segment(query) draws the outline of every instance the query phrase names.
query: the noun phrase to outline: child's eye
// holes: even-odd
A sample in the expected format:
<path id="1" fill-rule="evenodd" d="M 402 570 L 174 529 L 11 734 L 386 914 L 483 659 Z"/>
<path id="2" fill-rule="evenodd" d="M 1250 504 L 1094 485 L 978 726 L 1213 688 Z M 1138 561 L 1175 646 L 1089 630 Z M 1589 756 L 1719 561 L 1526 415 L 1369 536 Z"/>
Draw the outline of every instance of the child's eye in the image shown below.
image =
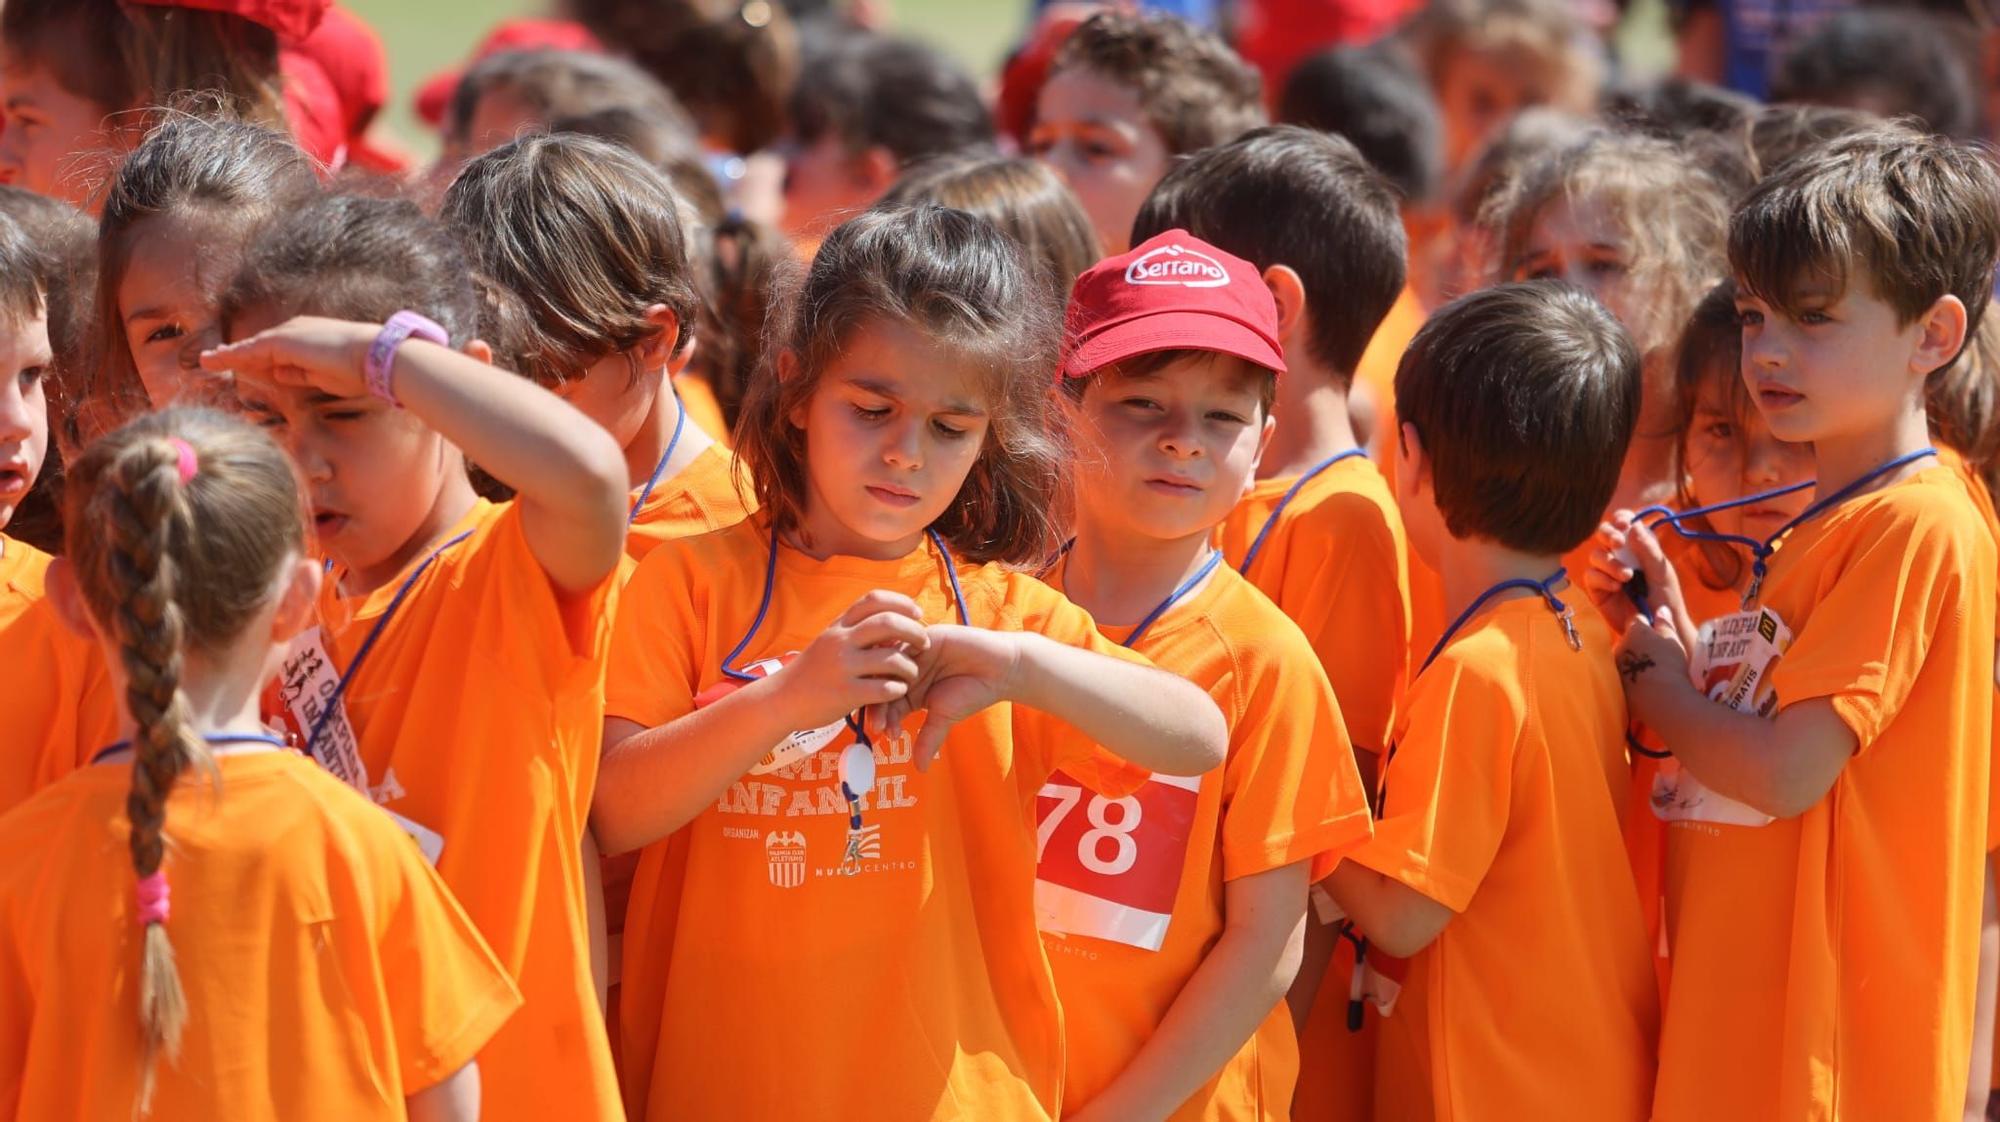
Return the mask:
<path id="1" fill-rule="evenodd" d="M 366 410 L 338 410 L 323 413 L 322 417 L 326 420 L 332 422 L 348 422 L 360 420 L 368 415 Z"/>
<path id="2" fill-rule="evenodd" d="M 1107 161 L 1117 158 L 1120 154 L 1119 150 L 1111 144 L 1093 141 L 1086 141 L 1081 146 L 1086 157 L 1094 161 Z"/>
<path id="3" fill-rule="evenodd" d="M 1716 440 L 1727 440 L 1733 438 L 1735 434 L 1734 426 L 1727 422 L 1716 421 L 1710 424 L 1704 429 L 1705 434 Z"/>
<path id="4" fill-rule="evenodd" d="M 1761 313 L 1753 309 L 1740 308 L 1736 311 L 1739 327 L 1749 327 L 1761 325 L 1764 321 Z"/>
<path id="5" fill-rule="evenodd" d="M 1232 425 L 1243 425 L 1248 424 L 1247 419 L 1237 414 L 1227 411 L 1218 410 L 1210 412 L 1208 416 L 1212 420 Z"/>
<path id="6" fill-rule="evenodd" d="M 965 436 L 968 430 L 951 424 L 942 420 L 933 421 L 933 426 L 940 434 L 949 439 L 955 439 Z"/>
<path id="7" fill-rule="evenodd" d="M 879 420 L 887 416 L 890 411 L 888 407 L 869 407 L 856 404 L 852 406 L 855 414 L 863 420 L 872 421 Z"/>
<path id="8" fill-rule="evenodd" d="M 1151 399 L 1136 397 L 1123 399 L 1120 404 L 1136 411 L 1155 411 L 1160 409 L 1158 403 Z"/>
<path id="9" fill-rule="evenodd" d="M 1797 318 L 1800 323 L 1806 325 L 1820 325 L 1832 322 L 1832 318 L 1822 311 L 1816 310 L 1801 311 Z"/>
<path id="10" fill-rule="evenodd" d="M 1557 278 L 1560 273 L 1551 265 L 1541 265 L 1527 270 L 1524 279 L 1533 280 L 1539 280 Z"/>
<path id="11" fill-rule="evenodd" d="M 179 338 L 183 332 L 178 324 L 166 324 L 156 328 L 146 336 L 145 340 L 147 344 Z"/>
<path id="12" fill-rule="evenodd" d="M 1625 270 L 1624 264 L 1617 261 L 1595 261 L 1586 266 L 1593 275 L 1606 276 L 1621 275 Z"/>
<path id="13" fill-rule="evenodd" d="M 19 382 L 24 391 L 31 389 L 43 380 L 45 373 L 45 367 L 35 366 L 22 369 L 19 373 Z"/>

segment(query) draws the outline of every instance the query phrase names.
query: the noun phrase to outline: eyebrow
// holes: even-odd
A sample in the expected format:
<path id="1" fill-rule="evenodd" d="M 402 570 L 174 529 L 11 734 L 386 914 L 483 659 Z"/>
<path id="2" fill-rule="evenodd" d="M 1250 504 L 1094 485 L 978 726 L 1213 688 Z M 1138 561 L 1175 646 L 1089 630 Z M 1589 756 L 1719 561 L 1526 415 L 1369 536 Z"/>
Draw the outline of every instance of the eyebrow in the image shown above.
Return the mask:
<path id="1" fill-rule="evenodd" d="M 859 377 L 846 378 L 848 384 L 863 391 L 896 401 L 903 401 L 903 396 L 888 384 L 874 379 Z M 946 401 L 940 411 L 951 414 L 978 417 L 985 416 L 985 411 L 970 403 L 962 401 Z"/>
<path id="2" fill-rule="evenodd" d="M 132 311 L 124 317 L 124 323 L 129 324 L 147 320 L 154 320 L 170 318 L 170 314 L 168 310 L 162 307 L 147 307 Z"/>

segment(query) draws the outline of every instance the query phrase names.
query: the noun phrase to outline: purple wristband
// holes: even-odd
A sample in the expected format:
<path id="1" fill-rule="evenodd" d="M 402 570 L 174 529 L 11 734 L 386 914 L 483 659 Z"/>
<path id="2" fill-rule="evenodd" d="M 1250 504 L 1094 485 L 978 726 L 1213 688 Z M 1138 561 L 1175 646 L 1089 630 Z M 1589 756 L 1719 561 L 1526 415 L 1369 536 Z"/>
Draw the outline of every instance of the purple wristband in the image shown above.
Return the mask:
<path id="1" fill-rule="evenodd" d="M 404 310 L 396 313 L 384 324 L 368 351 L 364 366 L 365 383 L 373 395 L 401 409 L 401 404 L 395 394 L 392 381 L 393 359 L 398 348 L 408 339 L 413 337 L 441 345 L 449 345 L 449 335 L 441 325 L 414 311 Z"/>

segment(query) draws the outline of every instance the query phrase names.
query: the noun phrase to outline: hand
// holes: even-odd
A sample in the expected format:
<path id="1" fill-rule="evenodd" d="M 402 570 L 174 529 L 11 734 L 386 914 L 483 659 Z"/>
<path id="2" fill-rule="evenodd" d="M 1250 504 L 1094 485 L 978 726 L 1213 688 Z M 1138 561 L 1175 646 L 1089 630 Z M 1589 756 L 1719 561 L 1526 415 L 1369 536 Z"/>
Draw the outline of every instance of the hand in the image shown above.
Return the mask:
<path id="1" fill-rule="evenodd" d="M 932 645 L 917 604 L 907 596 L 880 590 L 863 595 L 834 623 L 825 629 L 796 659 L 772 676 L 780 684 L 782 697 L 799 709 L 793 723 L 797 729 L 816 729 L 844 718 L 852 711 L 904 699 L 919 676 L 918 658 Z"/>
<path id="2" fill-rule="evenodd" d="M 1022 635 L 956 625 L 936 625 L 929 628 L 930 645 L 918 658 L 919 673 L 907 695 L 886 705 L 882 715 L 885 728 L 899 728 L 906 717 L 917 710 L 927 710 L 925 721 L 914 742 L 914 759 L 919 770 L 927 770 L 955 724 L 1012 695 L 1022 659 Z"/>
<path id="3" fill-rule="evenodd" d="M 203 352 L 199 363 L 210 372 L 232 374 L 239 379 L 283 387 L 309 387 L 337 397 L 364 397 L 370 394 L 365 379 L 365 358 L 381 326 L 313 316 L 298 316 L 248 338 Z"/>
<path id="4" fill-rule="evenodd" d="M 1614 651 L 1614 661 L 1634 715 L 1644 719 L 1642 699 L 1660 687 L 1678 685 L 1689 689 L 1688 658 L 1670 608 L 1657 609 L 1652 618 L 1637 617 L 1628 625 Z"/>
<path id="5" fill-rule="evenodd" d="M 1642 579 L 1646 606 L 1670 609 L 1683 648 L 1691 649 L 1695 641 L 1693 623 L 1686 607 L 1677 571 L 1667 558 L 1656 534 L 1629 511 L 1615 511 L 1612 520 L 1600 525 L 1596 547 L 1591 551 L 1584 581 L 1594 601 L 1613 629 L 1622 631 L 1641 616 L 1641 608 L 1628 591 L 1634 579 Z"/>

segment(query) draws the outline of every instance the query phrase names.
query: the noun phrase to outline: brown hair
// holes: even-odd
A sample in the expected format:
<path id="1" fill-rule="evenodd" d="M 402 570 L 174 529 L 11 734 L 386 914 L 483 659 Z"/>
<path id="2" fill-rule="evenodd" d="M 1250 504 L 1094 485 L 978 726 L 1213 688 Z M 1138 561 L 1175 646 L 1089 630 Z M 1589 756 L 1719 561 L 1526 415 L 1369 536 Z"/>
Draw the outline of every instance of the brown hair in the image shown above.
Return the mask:
<path id="1" fill-rule="evenodd" d="M 124 700 L 134 724 L 128 843 L 135 876 L 142 882 L 163 870 L 166 803 L 176 782 L 188 768 L 213 769 L 206 743 L 192 728 L 180 681 L 184 651 L 214 651 L 230 644 L 271 597 L 280 568 L 305 550 L 303 503 L 291 463 L 268 437 L 240 420 L 209 411 L 179 408 L 141 417 L 92 445 L 72 467 L 66 491 L 67 551 L 91 617 L 118 645 L 127 683 Z M 154 921 L 144 929 L 138 974 L 139 1020 L 145 1062 L 138 1111 L 148 1108 L 157 1056 L 175 1059 L 188 1015 L 166 923 Z M 198 470 L 184 482 L 177 440 L 193 451 Z"/>
<path id="2" fill-rule="evenodd" d="M 1221 143 L 1267 122 L 1260 75 L 1216 36 L 1178 17 L 1157 13 L 1136 13 L 1112 9 L 1097 12 L 1079 25 L 1060 48 L 1049 73 L 1079 67 L 1135 92 L 1142 110 L 1173 156 Z"/>
<path id="3" fill-rule="evenodd" d="M 169 105 L 191 90 L 214 95 L 228 114 L 277 129 L 286 128 L 277 36 L 271 30 L 235 14 L 183 7 L 130 4 L 117 0 L 8 0 L 0 11 L 0 38 L 12 64 L 21 59 L 46 67 L 64 89 L 103 108 L 107 114 Z"/>
<path id="4" fill-rule="evenodd" d="M 987 219 L 1016 241 L 1030 265 L 1039 270 L 1059 303 L 1065 302 L 1076 277 L 1104 256 L 1094 229 L 1073 192 L 1041 161 L 1020 157 L 969 155 L 943 158 L 914 167 L 884 197 L 881 205 L 900 206 L 927 203 L 960 209 Z"/>
<path id="5" fill-rule="evenodd" d="M 1624 327 L 1587 293 L 1557 281 L 1503 283 L 1460 298 L 1436 312 L 1415 336 L 1401 361 L 1394 383 L 1398 417 L 1416 429 L 1429 460 L 1435 501 L 1447 529 L 1457 539 L 1479 538 L 1530 554 L 1564 554 L 1588 538 L 1611 500 L 1640 409 L 1640 355 Z"/>
<path id="6" fill-rule="evenodd" d="M 750 469 L 758 502 L 781 532 L 801 527 L 807 498 L 806 433 L 788 419 L 816 393 L 821 377 L 856 333 L 874 322 L 897 322 L 928 335 L 984 377 L 991 422 L 980 455 L 953 503 L 932 526 L 960 556 L 973 561 L 1032 562 L 1047 558 L 1057 539 L 1068 445 L 1049 385 L 1057 355 L 1058 330 L 1055 308 L 1011 241 L 994 224 L 965 212 L 934 206 L 873 209 L 839 226 L 822 244 L 800 289 L 791 299 L 771 353 L 792 356 L 789 377 L 770 369 L 751 387 L 734 433 L 737 453 Z"/>
<path id="7" fill-rule="evenodd" d="M 1240 381 L 1254 382 L 1262 413 L 1258 420 L 1270 416 L 1276 403 L 1278 372 L 1241 357 L 1223 352 L 1191 348 L 1177 348 L 1142 353 L 1116 363 L 1090 371 L 1084 375 L 1061 378 L 1060 389 L 1073 401 L 1081 402 L 1089 386 L 1097 382 L 1102 374 L 1113 373 L 1125 379 L 1144 379 L 1157 377 L 1170 366 L 1189 361 L 1218 362 L 1230 369 Z"/>
<path id="8" fill-rule="evenodd" d="M 490 94 L 506 92 L 542 123 L 561 117 L 588 115 L 609 107 L 625 107 L 683 138 L 683 143 L 693 146 L 695 127 L 691 117 L 669 90 L 648 73 L 626 60 L 592 52 L 543 49 L 494 53 L 470 66 L 455 88 L 445 120 L 447 138 L 460 144 L 470 139 L 467 135 L 481 100 Z"/>
<path id="9" fill-rule="evenodd" d="M 1131 236 L 1135 245 L 1176 227 L 1247 260 L 1260 270 L 1282 265 L 1297 271 L 1306 295 L 1311 331 L 1307 346 L 1314 358 L 1332 370 L 1337 384 L 1347 387 L 1378 326 L 1401 294 L 1406 278 L 1408 243 L 1394 190 L 1345 138 L 1285 124 L 1259 129 L 1190 157 L 1167 174 L 1139 210 Z"/>
<path id="10" fill-rule="evenodd" d="M 1723 273 L 1723 232 L 1728 213 L 1722 190 L 1694 158 L 1669 141 L 1627 133 L 1597 131 L 1566 147 L 1547 152 L 1527 164 L 1489 203 L 1484 221 L 1497 233 L 1501 273 L 1518 280 L 1536 220 L 1554 201 L 1588 199 L 1606 208 L 1628 239 L 1631 275 L 1646 288 L 1645 321 L 1627 325 L 1644 353 L 1668 346 L 1704 291 Z"/>
<path id="11" fill-rule="evenodd" d="M 1552 104 L 1577 112 L 1587 111 L 1595 102 L 1602 69 L 1593 57 L 1578 49 L 1579 26 L 1570 6 L 1561 0 L 1432 0 L 1406 24 L 1403 31 L 1435 87 L 1458 53 L 1467 52 L 1506 56 L 1516 76 L 1534 83 L 1533 104 Z"/>
<path id="12" fill-rule="evenodd" d="M 783 4 L 769 0 L 659 0 L 638 5 L 624 0 L 570 0 L 569 9 L 601 42 L 615 45 L 672 90 L 708 137 L 738 153 L 751 153 L 769 146 L 784 130 L 789 99 L 800 70 L 798 32 Z"/>
<path id="13" fill-rule="evenodd" d="M 217 237 L 204 246 L 205 253 L 219 257 L 237 252 L 273 216 L 309 196 L 318 186 L 312 162 L 285 133 L 248 123 L 175 113 L 154 128 L 120 166 L 105 197 L 97 240 L 95 361 L 80 391 L 86 409 L 79 419 L 79 436 L 86 440 L 148 408 L 118 306 L 118 296 L 142 222 L 159 215 L 227 218 L 227 240 Z"/>
<path id="14" fill-rule="evenodd" d="M 721 223 L 727 213 L 727 202 L 715 173 L 699 149 L 695 138 L 635 105 L 611 105 L 589 112 L 551 118 L 546 129 L 549 133 L 570 133 L 595 137 L 624 147 L 661 173 L 701 220 L 711 224 Z"/>
<path id="15" fill-rule="evenodd" d="M 1837 137 L 1869 129 L 1878 121 L 1873 115 L 1859 110 L 1819 105 L 1793 105 L 1762 106 L 1750 125 L 1750 142 L 1759 176 L 1767 175 L 1792 157 L 1819 144 Z"/>
<path id="16" fill-rule="evenodd" d="M 799 143 L 810 145 L 831 133 L 848 153 L 860 153 L 877 146 L 891 153 L 899 166 L 956 152 L 991 149 L 995 136 L 995 122 L 974 80 L 959 63 L 936 48 L 914 40 L 868 32 L 845 33 L 810 52 L 791 101 L 791 128 Z"/>
<path id="17" fill-rule="evenodd" d="M 611 143 L 575 134 L 525 136 L 470 161 L 446 192 L 441 217 L 452 225 L 486 276 L 513 291 L 529 312 L 518 352 L 519 372 L 545 386 L 562 385 L 608 355 L 627 352 L 659 332 L 645 314 L 650 306 L 665 305 L 678 319 L 672 350 L 683 348 L 695 330 L 698 304 L 674 191 L 661 175 L 630 152 Z M 630 373 L 635 381 L 642 374 L 634 359 Z"/>
<path id="18" fill-rule="evenodd" d="M 1728 235 L 1729 260 L 1741 290 L 1791 315 L 1802 284 L 1820 278 L 1843 290 L 1858 267 L 1876 295 L 1894 308 L 1900 324 L 1908 325 L 1945 295 L 1955 295 L 1966 307 L 1970 341 L 1989 302 L 2000 243 L 2000 177 L 1982 150 L 1899 125 L 1885 124 L 1834 139 L 1791 160 L 1752 189 L 1731 220 Z"/>
<path id="19" fill-rule="evenodd" d="M 1683 327 L 1674 355 L 1676 503 L 1685 510 L 1701 501 L 1718 502 L 1735 496 L 1695 496 L 1689 489 L 1688 442 L 1693 432 L 1701 390 L 1719 378 L 1730 416 L 1739 423 L 1751 416 L 1757 407 L 1740 373 L 1742 349 L 1740 319 L 1735 305 L 1736 293 L 1734 282 L 1726 280 L 1711 288 L 1698 302 Z M 1734 588 L 1746 562 L 1741 550 L 1727 543 L 1698 541 L 1704 562 L 1700 577 L 1707 586 L 1718 590 Z"/>
<path id="20" fill-rule="evenodd" d="M 697 338 L 701 341 L 686 372 L 707 382 L 731 431 L 739 422 L 745 395 L 763 364 L 767 325 L 774 311 L 775 294 L 795 284 L 801 270 L 791 243 L 774 228 L 732 213 L 712 227 L 701 226 L 691 231 L 690 257 L 700 297 Z"/>

